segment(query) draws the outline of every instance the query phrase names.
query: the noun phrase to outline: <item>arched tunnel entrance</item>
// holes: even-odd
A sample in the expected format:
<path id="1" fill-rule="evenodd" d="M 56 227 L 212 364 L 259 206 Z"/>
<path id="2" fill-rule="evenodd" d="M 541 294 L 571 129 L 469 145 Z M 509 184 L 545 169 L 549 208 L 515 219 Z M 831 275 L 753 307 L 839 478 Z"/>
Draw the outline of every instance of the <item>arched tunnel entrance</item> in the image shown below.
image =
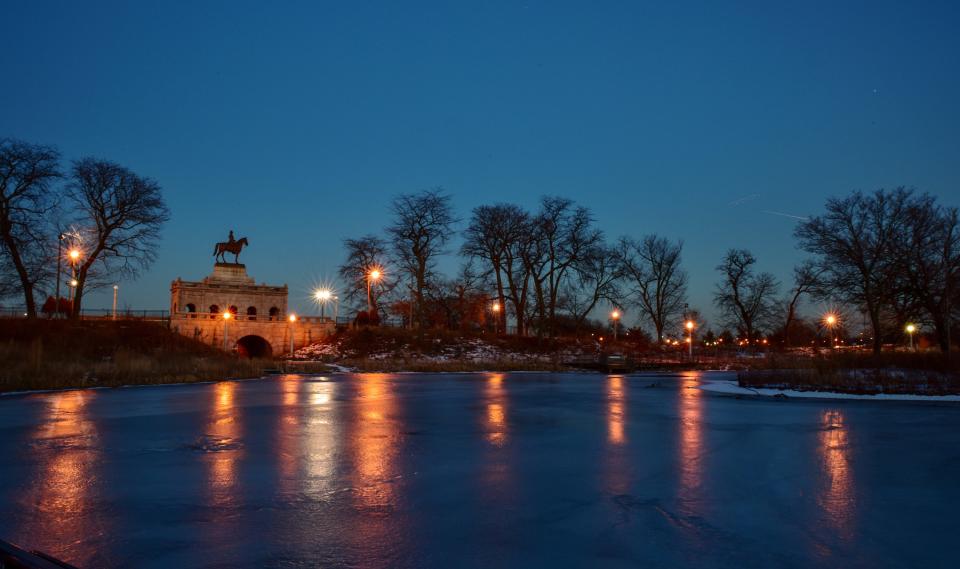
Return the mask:
<path id="1" fill-rule="evenodd" d="M 241 357 L 254 358 L 267 358 L 272 356 L 272 348 L 268 341 L 261 336 L 253 335 L 248 335 L 240 338 L 237 342 L 237 352 Z"/>

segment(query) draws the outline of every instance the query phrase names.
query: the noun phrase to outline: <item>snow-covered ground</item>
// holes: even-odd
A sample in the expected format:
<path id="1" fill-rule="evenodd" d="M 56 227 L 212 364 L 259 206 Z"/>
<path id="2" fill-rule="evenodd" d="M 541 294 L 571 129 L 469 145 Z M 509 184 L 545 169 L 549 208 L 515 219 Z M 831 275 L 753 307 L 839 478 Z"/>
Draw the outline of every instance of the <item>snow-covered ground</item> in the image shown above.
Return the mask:
<path id="1" fill-rule="evenodd" d="M 925 395 L 903 394 L 854 394 L 834 392 L 788 390 L 761 388 L 748 388 L 739 386 L 736 380 L 711 380 L 704 383 L 697 388 L 709 392 L 733 395 L 762 396 L 783 396 L 793 398 L 828 399 L 888 400 L 903 401 L 925 401 L 948 402 L 960 402 L 960 395 Z"/>
<path id="2" fill-rule="evenodd" d="M 339 341 L 331 343 L 318 343 L 296 350 L 293 360 L 323 361 L 330 362 L 343 359 L 363 357 L 372 360 L 411 359 L 423 362 L 491 362 L 502 361 L 535 362 L 551 362 L 558 358 L 562 360 L 569 359 L 576 355 L 571 352 L 535 353 L 523 352 L 506 349 L 478 338 L 471 338 L 437 347 L 434 353 L 420 353 L 406 345 L 397 346 L 370 351 L 364 356 L 346 347 Z"/>

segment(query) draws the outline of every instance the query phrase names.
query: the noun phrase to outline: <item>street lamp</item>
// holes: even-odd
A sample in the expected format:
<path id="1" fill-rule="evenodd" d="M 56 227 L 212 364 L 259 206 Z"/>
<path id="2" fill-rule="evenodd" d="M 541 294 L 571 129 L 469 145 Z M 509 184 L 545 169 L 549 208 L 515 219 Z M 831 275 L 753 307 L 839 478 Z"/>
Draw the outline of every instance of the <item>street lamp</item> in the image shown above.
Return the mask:
<path id="1" fill-rule="evenodd" d="M 113 287 L 113 298 L 112 315 L 112 319 L 115 320 L 117 319 L 117 312 L 118 290 L 119 286 L 115 284 Z"/>
<path id="2" fill-rule="evenodd" d="M 381 273 L 380 269 L 375 267 L 367 273 L 367 284 L 368 318 L 372 310 L 371 293 L 371 287 L 372 283 L 378 281 L 381 277 Z"/>
<path id="3" fill-rule="evenodd" d="M 332 291 L 329 289 L 318 289 L 314 294 L 315 298 L 320 305 L 321 311 L 321 321 L 325 320 L 324 319 L 325 313 L 325 306 L 333 297 Z"/>
<path id="4" fill-rule="evenodd" d="M 491 306 L 491 310 L 494 315 L 494 332 L 496 335 L 499 331 L 499 314 L 501 310 L 501 306 L 498 301 L 494 301 Z"/>
<path id="5" fill-rule="evenodd" d="M 288 318 L 290 325 L 288 326 L 290 338 L 290 354 L 292 359 L 294 349 L 294 326 L 297 320 L 297 316 L 294 314 L 290 314 Z"/>
<path id="6" fill-rule="evenodd" d="M 613 322 L 613 338 L 615 342 L 617 340 L 618 330 L 618 323 L 621 316 L 621 312 L 617 309 L 614 309 L 610 315 Z"/>
<path id="7" fill-rule="evenodd" d="M 827 313 L 824 318 L 824 322 L 826 326 L 830 332 L 830 336 L 831 348 L 832 350 L 835 346 L 834 329 L 837 324 L 839 320 L 837 316 L 832 313 Z"/>
<path id="8" fill-rule="evenodd" d="M 62 253 L 63 242 L 66 238 L 66 234 L 60 233 L 58 237 L 57 271 L 56 280 L 56 305 L 55 312 L 57 318 L 60 318 L 61 294 L 60 288 L 61 286 L 61 272 L 63 252 Z"/>
<path id="9" fill-rule="evenodd" d="M 231 312 L 229 310 L 225 310 L 222 314 L 223 322 L 224 320 L 223 341 L 223 350 L 227 352 L 228 340 L 228 332 L 227 325 L 232 316 Z"/>
<path id="10" fill-rule="evenodd" d="M 70 284 L 71 288 L 70 293 L 70 299 L 72 303 L 75 292 L 75 288 L 78 286 L 78 282 L 76 278 L 76 267 L 82 254 L 78 248 L 73 247 L 68 253 L 68 257 L 70 261 L 71 269 L 71 279 Z"/>
<path id="11" fill-rule="evenodd" d="M 917 329 L 917 326 L 911 323 L 906 325 L 905 330 L 908 334 L 910 351 L 914 351 L 913 336 Z"/>
<path id="12" fill-rule="evenodd" d="M 692 363 L 693 357 L 693 332 L 695 327 L 695 323 L 691 320 L 686 320 L 685 326 L 688 331 L 689 356 Z"/>

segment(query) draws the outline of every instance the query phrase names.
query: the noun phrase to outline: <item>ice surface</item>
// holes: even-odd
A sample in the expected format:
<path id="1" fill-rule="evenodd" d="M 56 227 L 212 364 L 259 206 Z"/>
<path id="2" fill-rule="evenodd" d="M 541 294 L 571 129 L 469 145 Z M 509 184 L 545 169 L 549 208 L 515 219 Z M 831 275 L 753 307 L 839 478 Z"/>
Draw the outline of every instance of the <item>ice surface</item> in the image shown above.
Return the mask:
<path id="1" fill-rule="evenodd" d="M 757 567 L 953 567 L 960 485 L 960 404 L 730 397 L 698 389 L 707 381 L 732 379 L 733 374 L 480 374 L 381 374 L 279 377 L 258 381 L 28 394 L 0 398 L 0 537 L 30 548 L 38 548 L 84 567 Z"/>

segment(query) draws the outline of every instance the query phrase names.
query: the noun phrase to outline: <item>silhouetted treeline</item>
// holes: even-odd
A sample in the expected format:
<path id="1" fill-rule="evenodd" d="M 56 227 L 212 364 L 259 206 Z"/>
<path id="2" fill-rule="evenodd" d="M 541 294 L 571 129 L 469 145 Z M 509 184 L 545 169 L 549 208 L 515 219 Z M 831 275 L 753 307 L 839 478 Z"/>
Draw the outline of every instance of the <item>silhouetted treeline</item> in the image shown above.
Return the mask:
<path id="1" fill-rule="evenodd" d="M 689 318 L 706 335 L 704 319 L 687 304 L 687 275 L 682 266 L 683 243 L 655 235 L 607 238 L 588 209 L 564 197 L 544 196 L 535 211 L 507 203 L 478 206 L 462 222 L 454 212 L 450 197 L 439 188 L 397 197 L 391 204 L 392 222 L 382 234 L 344 240 L 348 257 L 340 269 L 346 297 L 366 309 L 367 298 L 375 314 L 388 313 L 421 328 L 487 329 L 526 335 L 554 336 L 580 333 L 609 325 L 609 317 L 598 308 L 626 307 L 660 343 L 668 335 L 683 335 L 682 323 Z M 804 299 L 835 305 L 838 313 L 828 334 L 849 333 L 852 314 L 864 314 L 871 325 L 873 347 L 878 350 L 884 340 L 896 340 L 908 321 L 927 327 L 944 350 L 949 345 L 950 331 L 959 303 L 956 282 L 960 266 L 960 244 L 957 233 L 957 209 L 940 206 L 932 196 L 901 188 L 828 200 L 825 214 L 802 221 L 796 229 L 797 244 L 812 256 L 798 265 L 786 290 L 774 275 L 757 270 L 758 261 L 749 250 L 732 249 L 720 260 L 714 301 L 723 327 L 735 330 L 740 341 L 750 346 L 765 336 L 783 346 L 806 344 L 825 332 L 817 314 L 808 320 L 801 316 Z M 457 252 L 463 264 L 457 275 L 451 278 L 437 271 L 438 258 L 455 252 L 449 249 L 458 229 L 463 240 Z M 368 277 L 374 269 L 383 273 L 375 282 Z M 708 333 L 715 340 L 733 335 Z"/>

